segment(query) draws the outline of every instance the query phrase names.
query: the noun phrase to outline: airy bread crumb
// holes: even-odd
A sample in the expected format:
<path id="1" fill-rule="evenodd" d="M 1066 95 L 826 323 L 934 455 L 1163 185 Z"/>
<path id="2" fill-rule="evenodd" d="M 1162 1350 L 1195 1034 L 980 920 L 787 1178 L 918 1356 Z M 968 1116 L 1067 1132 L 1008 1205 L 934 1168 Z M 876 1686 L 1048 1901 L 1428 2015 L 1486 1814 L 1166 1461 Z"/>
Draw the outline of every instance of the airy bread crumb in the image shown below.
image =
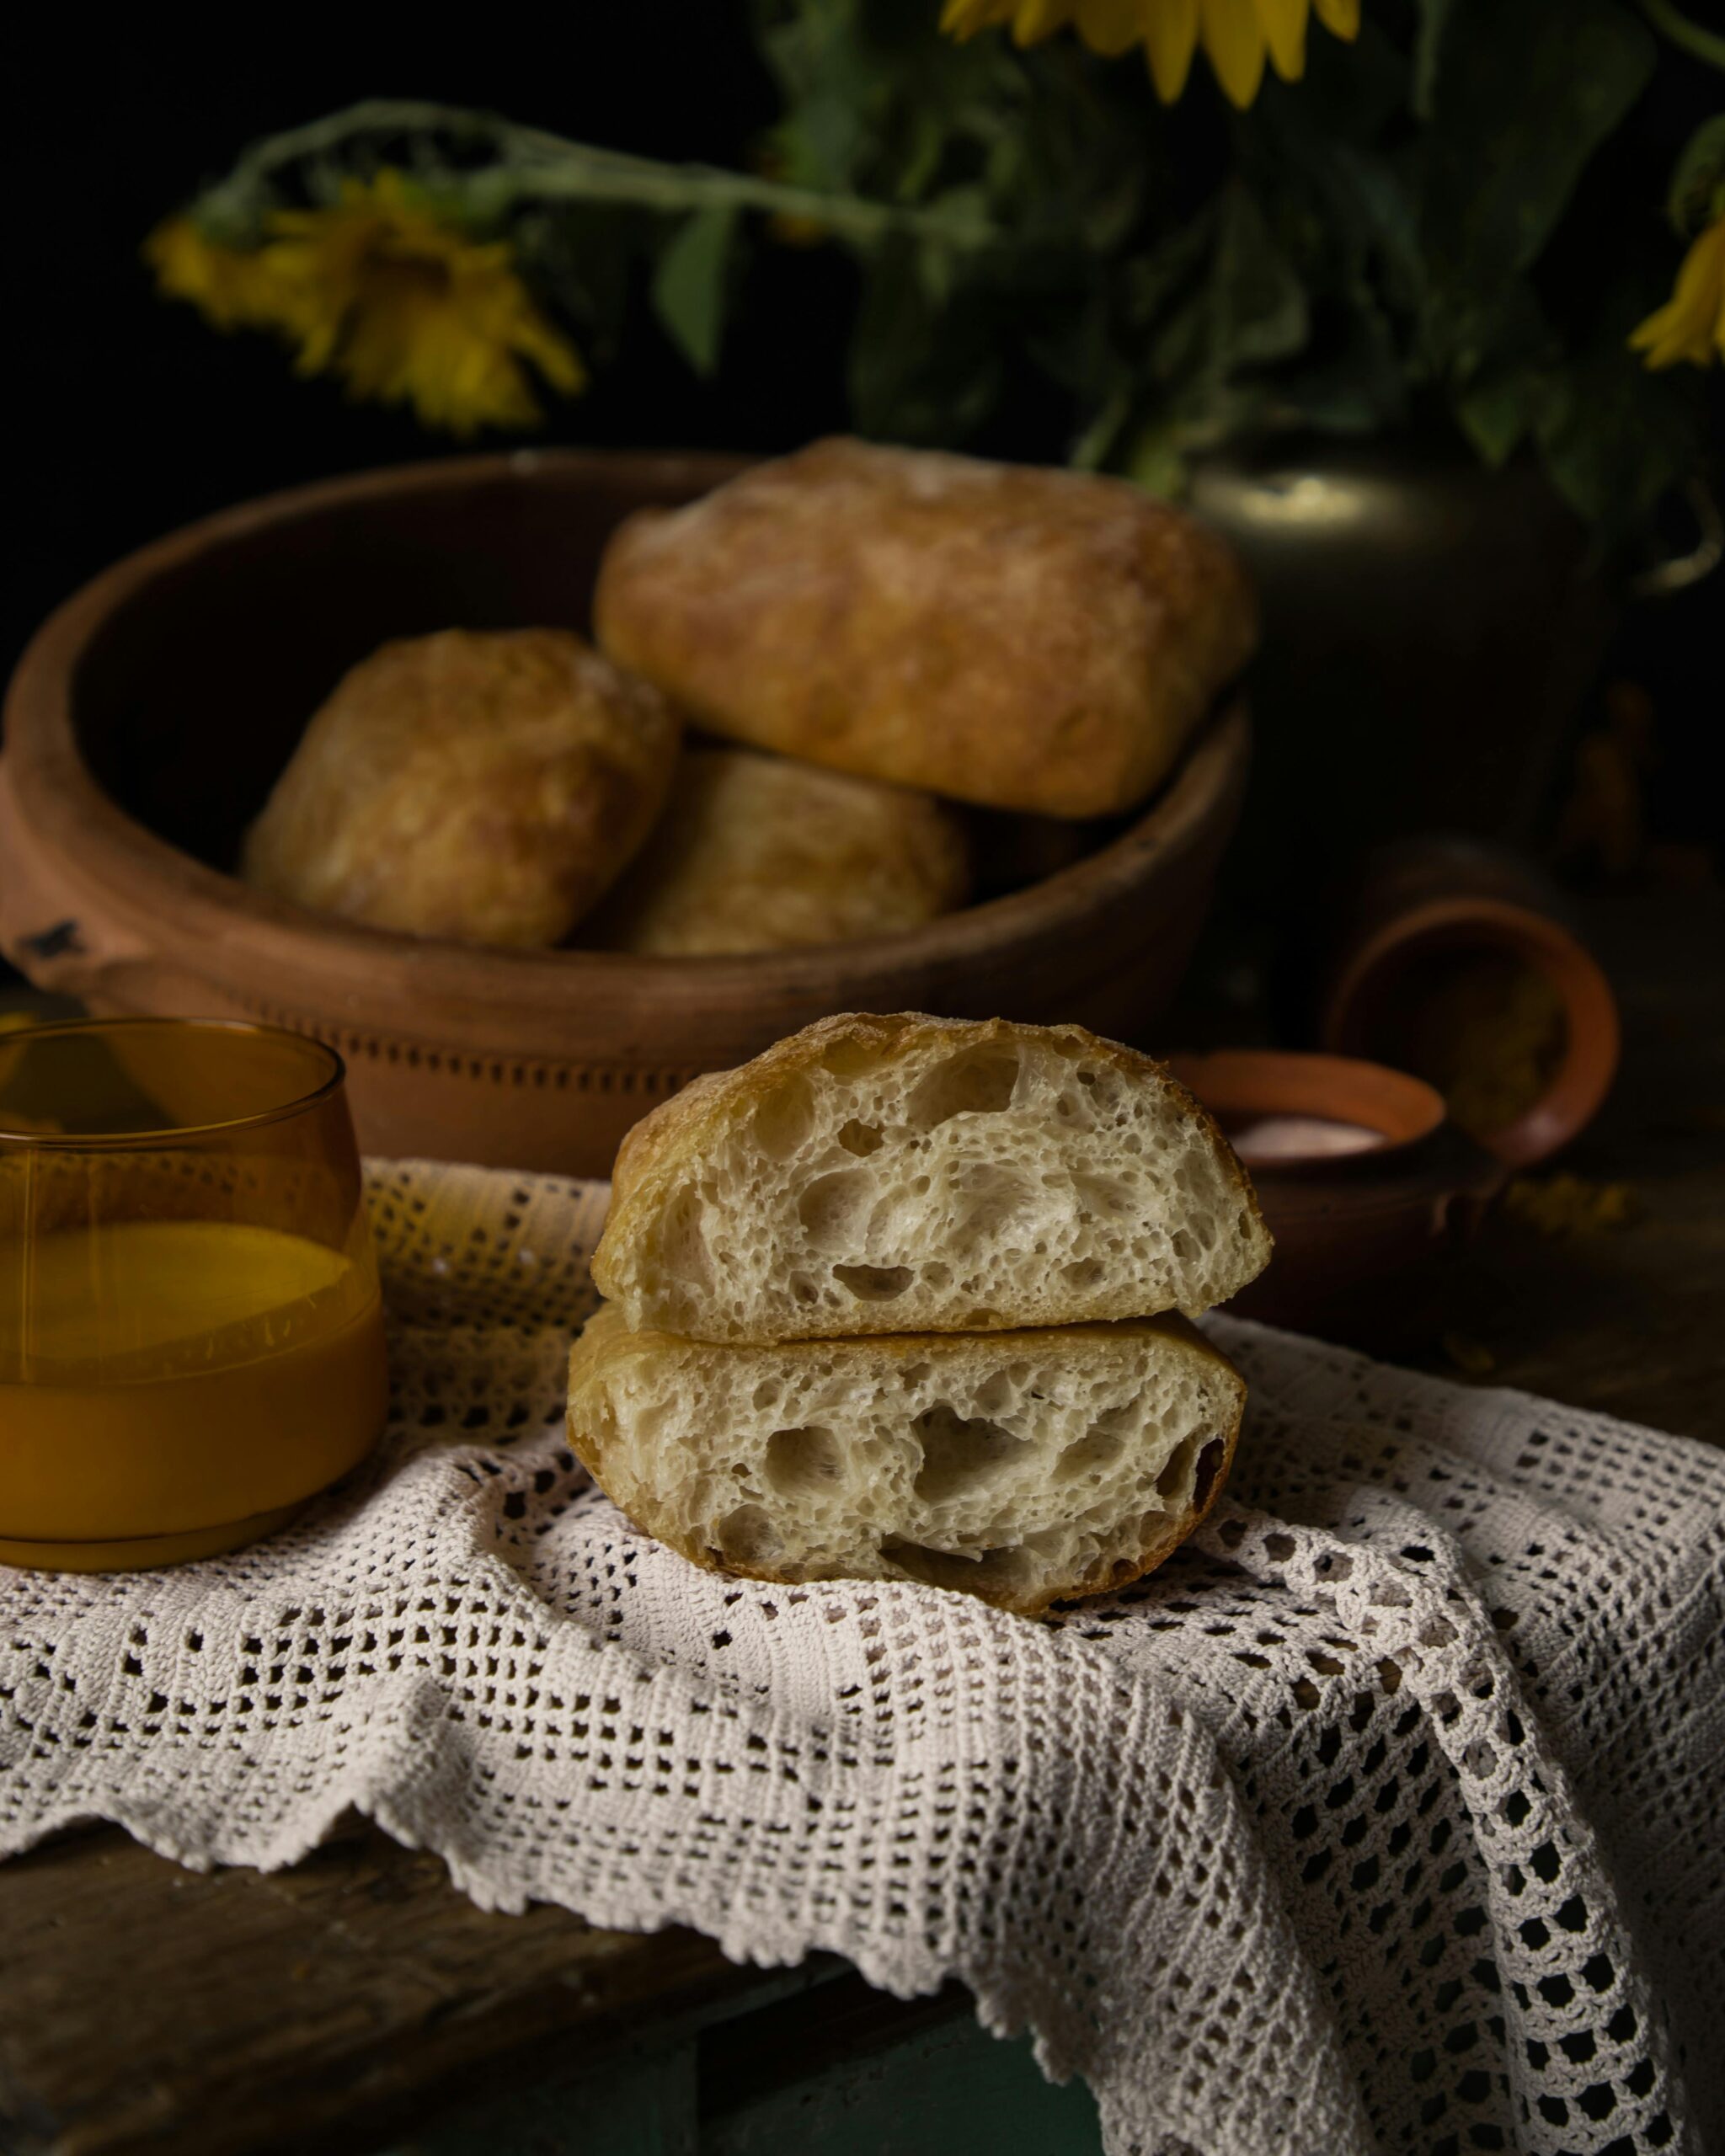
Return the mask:
<path id="1" fill-rule="evenodd" d="M 1245 1385 L 1224 1357 L 1180 1317 L 972 1335 L 946 1333 L 728 1347 L 630 1330 L 611 1308 L 590 1321 L 570 1356 L 569 1441 L 610 1497 L 643 1529 L 705 1567 L 786 1583 L 844 1577 L 913 1580 L 971 1593 L 1002 1609 L 1034 1615 L 1055 1600 L 1121 1585 L 1160 1563 L 1199 1524 L 1226 1476 L 1239 1428 Z"/>
<path id="2" fill-rule="evenodd" d="M 817 1022 L 736 1070 L 699 1080 L 635 1127 L 617 1160 L 611 1214 L 593 1262 L 594 1278 L 634 1326 L 717 1342 L 758 1342 L 862 1334 L 994 1330 L 1135 1317 L 1174 1308 L 1194 1315 L 1226 1299 L 1263 1269 L 1271 1246 L 1248 1181 L 1210 1116 L 1156 1062 L 1081 1028 L 901 1016 L 848 1015 Z"/>

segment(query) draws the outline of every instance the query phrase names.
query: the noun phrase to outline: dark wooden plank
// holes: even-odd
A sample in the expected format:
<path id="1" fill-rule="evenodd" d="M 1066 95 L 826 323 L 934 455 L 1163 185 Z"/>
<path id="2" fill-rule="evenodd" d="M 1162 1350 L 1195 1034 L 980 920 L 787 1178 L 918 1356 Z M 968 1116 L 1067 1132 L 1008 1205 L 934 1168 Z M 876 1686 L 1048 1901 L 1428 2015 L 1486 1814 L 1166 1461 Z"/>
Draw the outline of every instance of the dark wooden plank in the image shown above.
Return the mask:
<path id="1" fill-rule="evenodd" d="M 237 2152 L 374 2149 L 426 2114 L 546 2072 L 601 2063 L 649 2025 L 663 2034 L 821 1980 L 841 1966 L 822 1959 L 795 1972 L 738 1969 L 711 1942 L 683 1929 L 641 1936 L 599 1930 L 549 1907 L 513 1918 L 481 1913 L 450 1886 L 441 1863 L 368 1830 L 332 1844 L 291 1871 L 190 1873 L 108 1830 L 53 1844 L 0 1870 L 0 2148 L 9 2156 L 106 2156 L 169 2150 L 184 2156 L 236 2156 Z"/>

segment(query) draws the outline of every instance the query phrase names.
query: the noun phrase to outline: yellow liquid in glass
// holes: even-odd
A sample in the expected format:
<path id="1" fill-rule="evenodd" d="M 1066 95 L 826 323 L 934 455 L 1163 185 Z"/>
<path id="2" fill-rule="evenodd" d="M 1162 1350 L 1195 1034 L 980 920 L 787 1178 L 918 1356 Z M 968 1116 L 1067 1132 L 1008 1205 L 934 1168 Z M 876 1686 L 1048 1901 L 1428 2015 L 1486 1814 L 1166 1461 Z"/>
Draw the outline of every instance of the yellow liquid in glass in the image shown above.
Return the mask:
<path id="1" fill-rule="evenodd" d="M 233 1546 L 269 1529 L 362 1459 L 383 1426 L 387 1381 L 381 1304 L 372 1274 L 342 1252 L 298 1235 L 226 1221 L 142 1221 L 55 1233 L 0 1254 L 0 1563 L 86 1570 L 172 1561 Z"/>

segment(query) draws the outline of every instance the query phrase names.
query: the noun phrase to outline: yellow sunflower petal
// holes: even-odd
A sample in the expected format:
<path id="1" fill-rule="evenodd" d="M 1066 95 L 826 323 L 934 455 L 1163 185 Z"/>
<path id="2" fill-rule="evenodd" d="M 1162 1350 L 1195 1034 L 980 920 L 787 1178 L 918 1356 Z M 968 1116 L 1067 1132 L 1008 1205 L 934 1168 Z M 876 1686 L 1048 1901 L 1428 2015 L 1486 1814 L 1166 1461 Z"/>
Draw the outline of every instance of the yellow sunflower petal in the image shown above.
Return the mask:
<path id="1" fill-rule="evenodd" d="M 1360 21 L 1360 0 L 1314 0 L 1315 13 L 1324 27 L 1343 41 L 1352 41 L 1357 37 Z"/>
<path id="2" fill-rule="evenodd" d="M 578 395 L 588 384 L 587 371 L 572 342 L 541 318 L 523 324 L 516 339 L 518 347 L 553 387 L 566 395 Z"/>
<path id="3" fill-rule="evenodd" d="M 1298 81 L 1304 72 L 1309 0 L 1255 0 L 1256 12 L 1268 45 L 1269 59 L 1278 75 L 1284 81 Z"/>
<path id="4" fill-rule="evenodd" d="M 1631 340 L 1633 347 L 1644 352 L 1647 368 L 1658 371 L 1684 362 L 1700 366 L 1709 364 L 1712 355 L 1705 333 L 1698 333 L 1674 307 L 1669 305 L 1646 319 Z"/>
<path id="5" fill-rule="evenodd" d="M 1074 0 L 1074 26 L 1088 46 L 1112 61 L 1145 35 L 1145 6 L 1142 0 Z"/>
<path id="6" fill-rule="evenodd" d="M 1148 64 L 1158 99 L 1170 104 L 1179 98 L 1188 79 L 1199 29 L 1199 0 L 1146 0 L 1143 35 Z"/>
<path id="7" fill-rule="evenodd" d="M 1016 0 L 945 0 L 939 24 L 941 31 L 959 41 L 966 41 L 981 29 L 1010 19 Z"/>
<path id="8" fill-rule="evenodd" d="M 1145 34 L 1146 0 L 1076 0 L 1075 21 L 1079 35 L 1092 49 L 1107 57 L 1115 57 L 1125 51 Z M 1153 11 L 1154 0 L 1149 2 Z"/>
<path id="9" fill-rule="evenodd" d="M 1019 0 L 1012 16 L 1012 35 L 1015 42 L 1023 48 L 1040 42 L 1055 34 L 1071 19 L 1074 0 Z"/>
<path id="10" fill-rule="evenodd" d="M 1725 358 L 1725 218 L 1721 218 L 1698 236 L 1685 255 L 1670 300 L 1637 326 L 1629 339 L 1630 348 L 1644 352 L 1648 368 L 1658 371 L 1680 362 L 1707 366 L 1716 352 Z"/>
<path id="11" fill-rule="evenodd" d="M 557 389 L 573 393 L 585 382 L 578 353 L 537 306 L 516 270 L 508 241 L 473 241 L 398 174 L 386 171 L 366 181 L 345 181 L 336 203 L 278 214 L 258 261 L 275 309 L 270 323 L 296 347 L 296 364 L 302 373 L 334 372 L 354 397 L 411 405 L 424 424 L 467 435 L 482 425 L 526 426 L 540 414 L 525 361 Z"/>
<path id="12" fill-rule="evenodd" d="M 1214 72 L 1226 96 L 1239 109 L 1251 105 L 1260 87 L 1266 56 L 1266 38 L 1253 0 L 1201 0 L 1200 34 Z"/>
<path id="13" fill-rule="evenodd" d="M 273 318 L 273 295 L 270 280 L 257 252 L 230 248 L 209 240 L 190 217 L 179 215 L 158 226 L 147 238 L 142 251 L 163 296 L 184 300 L 195 306 L 213 327 L 225 331 L 266 324 Z"/>

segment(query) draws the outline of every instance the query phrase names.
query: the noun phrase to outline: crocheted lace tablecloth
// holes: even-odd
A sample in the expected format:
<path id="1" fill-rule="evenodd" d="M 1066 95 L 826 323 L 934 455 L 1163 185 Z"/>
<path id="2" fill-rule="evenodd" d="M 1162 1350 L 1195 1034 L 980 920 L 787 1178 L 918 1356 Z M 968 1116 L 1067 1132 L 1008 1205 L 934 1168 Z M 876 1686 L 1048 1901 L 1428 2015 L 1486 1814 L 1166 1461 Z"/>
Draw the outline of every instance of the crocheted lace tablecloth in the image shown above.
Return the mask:
<path id="1" fill-rule="evenodd" d="M 377 1461 L 272 1541 L 223 1560 L 111 1579 L 0 1572 L 0 1855 L 77 1821 L 108 1820 L 184 1864 L 291 1865 L 350 1806 L 445 1858 L 459 1886 L 494 1909 L 548 1899 L 608 1927 L 697 1926 L 736 1958 L 779 1963 L 832 1948 L 901 1995 L 962 1977 L 995 2031 L 1033 2030 L 1046 2070 L 1089 2079 L 1113 2156 L 1188 2148 L 1218 2156 L 1701 2150 L 1725 2130 L 1725 1454 L 1515 1393 L 1457 1388 L 1242 1322 L 1210 1321 L 1252 1387 L 1233 1480 L 1200 1535 L 1149 1581 L 1037 1624 L 920 1585 L 837 1582 L 786 1588 L 702 1573 L 634 1531 L 585 1478 L 562 1428 L 568 1338 L 592 1304 L 585 1262 L 606 1206 L 605 1187 L 411 1163 L 374 1166 L 371 1197 L 393 1321 L 394 1418 Z"/>

